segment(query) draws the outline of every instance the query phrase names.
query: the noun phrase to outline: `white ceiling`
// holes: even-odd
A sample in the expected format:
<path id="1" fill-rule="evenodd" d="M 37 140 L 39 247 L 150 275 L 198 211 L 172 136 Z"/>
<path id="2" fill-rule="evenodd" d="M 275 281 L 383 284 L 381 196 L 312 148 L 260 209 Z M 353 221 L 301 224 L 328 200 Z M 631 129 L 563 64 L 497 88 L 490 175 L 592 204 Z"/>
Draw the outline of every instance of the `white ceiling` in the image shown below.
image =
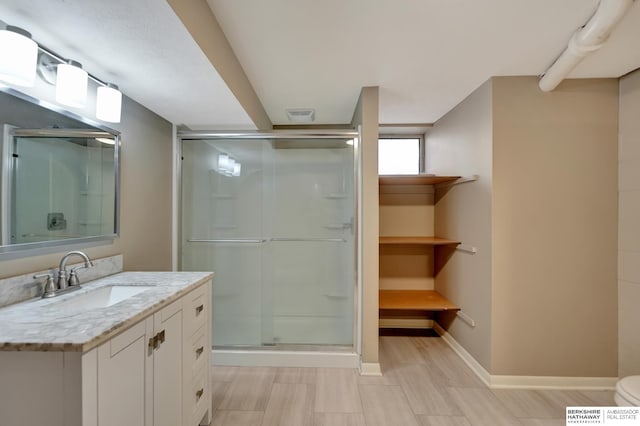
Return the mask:
<path id="1" fill-rule="evenodd" d="M 285 107 L 316 108 L 316 123 L 349 123 L 362 86 L 380 86 L 380 121 L 384 123 L 426 123 L 435 121 L 493 75 L 536 75 L 542 73 L 564 48 L 573 31 L 588 20 L 599 2 L 593 0 L 208 0 L 264 107 L 274 124 L 287 124 Z M 79 61 L 96 77 L 118 84 L 125 94 L 174 123 L 196 128 L 254 128 L 252 122 L 165 0 L 3 0 L 0 4 L 0 20 L 31 30 L 35 39 L 60 54 Z M 574 72 L 573 77 L 617 77 L 640 67 L 640 5 L 638 0 L 605 47 L 582 63 Z"/>
<path id="2" fill-rule="evenodd" d="M 434 122 L 492 76 L 507 75 L 540 75 L 565 48 L 572 33 L 589 19 L 598 5 L 598 0 L 302 0 L 207 0 L 272 121 L 278 124 L 286 124 L 285 107 L 315 107 L 317 123 L 349 123 L 361 86 L 380 86 L 380 122 L 385 123 Z M 636 1 L 631 11 L 605 47 L 583 63 L 574 72 L 574 77 L 618 77 L 640 66 L 640 1 Z"/>
<path id="3" fill-rule="evenodd" d="M 117 84 L 125 94 L 175 124 L 185 124 L 192 128 L 229 128 L 248 129 L 255 128 L 253 123 L 165 0 L 1 0 L 0 5 L 0 19 L 11 25 L 19 26 L 31 32 L 35 40 L 64 57 L 80 61 L 88 72 L 103 80 Z"/>

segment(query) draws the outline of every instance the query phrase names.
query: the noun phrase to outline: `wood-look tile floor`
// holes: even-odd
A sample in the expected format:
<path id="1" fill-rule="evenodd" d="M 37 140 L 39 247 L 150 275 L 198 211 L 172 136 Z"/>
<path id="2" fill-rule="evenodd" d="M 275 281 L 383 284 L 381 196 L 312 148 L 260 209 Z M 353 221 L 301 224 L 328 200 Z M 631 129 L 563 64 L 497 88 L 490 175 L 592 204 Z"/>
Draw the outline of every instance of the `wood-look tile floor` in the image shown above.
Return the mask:
<path id="1" fill-rule="evenodd" d="M 356 370 L 317 368 L 212 367 L 213 426 L 220 426 L 468 426 L 472 425 L 487 426 L 564 426 L 565 406 L 614 406 L 613 391 L 507 390 L 489 390 L 441 338 L 433 337 L 382 336 L 380 340 L 380 361 L 384 376 L 360 376 Z"/>

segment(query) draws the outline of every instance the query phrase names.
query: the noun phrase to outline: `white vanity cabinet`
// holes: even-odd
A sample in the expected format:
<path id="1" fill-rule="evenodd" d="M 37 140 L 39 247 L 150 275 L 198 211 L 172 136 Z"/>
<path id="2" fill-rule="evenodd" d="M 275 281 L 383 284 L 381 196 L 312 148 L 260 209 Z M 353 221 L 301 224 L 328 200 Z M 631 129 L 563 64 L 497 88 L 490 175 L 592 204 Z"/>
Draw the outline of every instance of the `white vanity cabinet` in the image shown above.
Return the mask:
<path id="1" fill-rule="evenodd" d="M 97 400 L 97 410 L 86 410 L 83 426 L 116 426 L 127 425 L 164 426 L 180 425 L 182 420 L 182 390 L 180 384 L 182 380 L 183 315 L 182 300 L 178 300 L 95 349 L 97 356 L 90 353 L 84 355 L 91 360 L 86 362 L 83 371 L 97 370 L 97 386 L 88 386 L 84 389 L 87 398 L 92 398 L 94 393 Z"/>
<path id="2" fill-rule="evenodd" d="M 209 424 L 211 420 L 211 410 L 212 400 L 210 387 L 211 345 L 211 285 L 205 285 L 194 290 L 183 298 L 184 326 L 183 330 L 185 343 L 182 348 L 183 352 L 183 391 L 182 389 L 184 411 L 182 424 L 192 426 Z"/>
<path id="3" fill-rule="evenodd" d="M 207 281 L 165 306 L 129 326 L 118 334 L 85 352 L 0 351 L 0 426 L 14 426 L 44 424 L 51 426 L 186 426 L 208 425 L 211 419 L 210 368 L 210 340 L 211 318 L 210 313 L 211 281 Z"/>

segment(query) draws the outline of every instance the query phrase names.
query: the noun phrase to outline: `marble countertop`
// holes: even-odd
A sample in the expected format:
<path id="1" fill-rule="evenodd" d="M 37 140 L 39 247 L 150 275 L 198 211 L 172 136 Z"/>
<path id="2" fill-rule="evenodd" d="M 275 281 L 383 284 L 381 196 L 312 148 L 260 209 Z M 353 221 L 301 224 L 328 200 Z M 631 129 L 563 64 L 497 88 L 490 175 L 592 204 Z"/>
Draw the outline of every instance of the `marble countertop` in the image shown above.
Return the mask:
<path id="1" fill-rule="evenodd" d="M 62 351 L 85 352 L 95 347 L 211 279 L 214 275 L 209 272 L 122 272 L 83 284 L 81 289 L 47 299 L 38 298 L 0 308 L 0 351 Z M 117 285 L 153 287 L 143 291 L 109 307 L 81 310 L 66 307 L 60 303 L 99 288 Z"/>

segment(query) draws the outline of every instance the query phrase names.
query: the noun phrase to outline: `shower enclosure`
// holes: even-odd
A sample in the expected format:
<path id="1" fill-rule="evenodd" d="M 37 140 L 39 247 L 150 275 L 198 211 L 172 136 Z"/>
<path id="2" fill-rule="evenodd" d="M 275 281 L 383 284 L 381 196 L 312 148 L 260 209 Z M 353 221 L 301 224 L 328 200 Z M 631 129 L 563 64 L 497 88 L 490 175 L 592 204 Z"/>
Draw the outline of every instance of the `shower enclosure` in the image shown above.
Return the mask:
<path id="1" fill-rule="evenodd" d="M 212 339 L 215 363 L 217 352 L 233 351 L 236 361 L 240 353 L 328 352 L 356 355 L 357 325 L 356 247 L 357 223 L 356 202 L 357 132 L 298 133 L 257 134 L 180 133 L 182 155 L 181 186 L 181 270 L 214 270 Z"/>

